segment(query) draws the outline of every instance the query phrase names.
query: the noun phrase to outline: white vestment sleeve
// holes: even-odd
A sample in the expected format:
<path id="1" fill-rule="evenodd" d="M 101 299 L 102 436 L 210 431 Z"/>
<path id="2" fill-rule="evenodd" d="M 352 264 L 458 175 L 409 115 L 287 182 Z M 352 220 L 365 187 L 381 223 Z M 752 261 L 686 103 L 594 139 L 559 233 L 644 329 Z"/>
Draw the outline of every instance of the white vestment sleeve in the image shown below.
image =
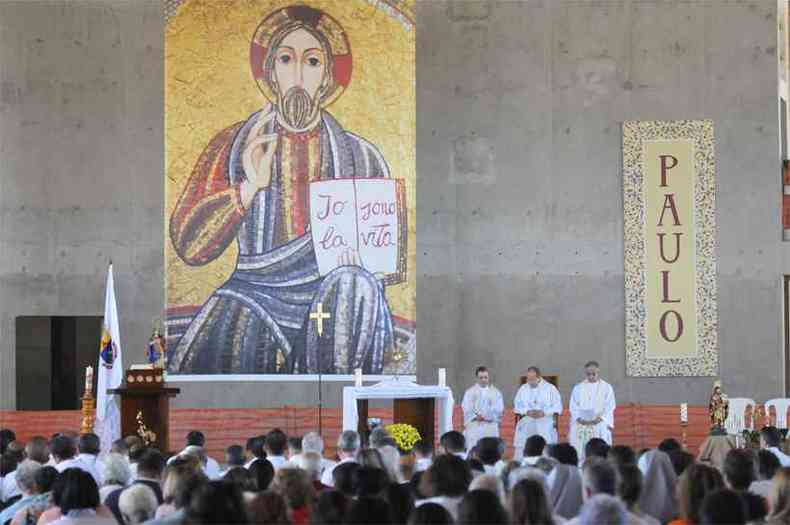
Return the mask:
<path id="1" fill-rule="evenodd" d="M 561 396 L 558 390 L 554 385 L 547 383 L 546 389 L 547 397 L 545 401 L 548 405 L 543 411 L 547 416 L 557 414 L 561 414 L 563 410 Z"/>
<path id="2" fill-rule="evenodd" d="M 470 388 L 465 391 L 462 401 L 462 406 L 464 421 L 464 425 L 469 424 L 475 417 L 475 400 L 472 398 L 476 397 L 472 394 L 473 388 Z"/>
<path id="3" fill-rule="evenodd" d="M 491 413 L 489 419 L 497 423 L 500 423 L 504 412 L 504 404 L 503 397 L 501 393 L 498 389 L 495 389 L 495 397 L 494 402 L 491 408 Z"/>
<path id="4" fill-rule="evenodd" d="M 529 387 L 524 383 L 518 390 L 516 395 L 514 399 L 514 412 L 517 414 L 524 415 L 528 411 L 527 402 L 527 392 L 525 389 Z"/>
<path id="5" fill-rule="evenodd" d="M 574 385 L 569 403 L 569 409 L 572 423 L 576 422 L 579 416 L 581 410 L 580 399 L 579 399 L 581 394 L 580 389 L 580 384 Z"/>
<path id="6" fill-rule="evenodd" d="M 603 413 L 601 417 L 610 429 L 614 428 L 614 414 L 616 406 L 616 402 L 614 392 L 612 386 L 607 383 L 607 393 L 606 398 L 604 402 L 604 406 Z"/>

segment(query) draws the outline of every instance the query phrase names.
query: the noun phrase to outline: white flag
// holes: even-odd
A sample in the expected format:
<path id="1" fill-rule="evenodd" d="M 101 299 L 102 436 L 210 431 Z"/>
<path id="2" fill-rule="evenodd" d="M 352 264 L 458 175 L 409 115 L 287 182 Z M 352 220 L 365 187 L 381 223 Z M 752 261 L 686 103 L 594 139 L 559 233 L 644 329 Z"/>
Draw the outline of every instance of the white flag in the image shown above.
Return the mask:
<path id="1" fill-rule="evenodd" d="M 115 296 L 112 264 L 109 265 L 105 296 L 105 309 L 97 370 L 98 377 L 97 388 L 96 417 L 93 431 L 100 437 L 102 451 L 109 452 L 113 442 L 121 437 L 121 429 L 120 412 L 116 395 L 107 395 L 107 389 L 119 388 L 123 378 L 123 368 L 117 306 Z"/>

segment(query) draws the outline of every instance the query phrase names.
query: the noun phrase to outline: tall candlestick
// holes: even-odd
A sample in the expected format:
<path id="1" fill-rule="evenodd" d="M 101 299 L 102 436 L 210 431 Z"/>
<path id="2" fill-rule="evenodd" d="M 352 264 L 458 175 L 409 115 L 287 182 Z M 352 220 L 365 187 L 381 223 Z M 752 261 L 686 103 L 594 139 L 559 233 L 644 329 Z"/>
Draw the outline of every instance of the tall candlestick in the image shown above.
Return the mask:
<path id="1" fill-rule="evenodd" d="M 680 406 L 680 416 L 681 424 L 687 424 L 688 422 L 688 404 L 683 402 Z"/>
<path id="2" fill-rule="evenodd" d="M 360 387 L 363 385 L 362 370 L 361 368 L 356 368 L 355 371 L 355 386 Z"/>
<path id="3" fill-rule="evenodd" d="M 439 368 L 438 371 L 438 386 L 443 387 L 447 386 L 446 385 L 446 369 L 444 368 Z"/>
<path id="4" fill-rule="evenodd" d="M 93 372 L 93 367 L 89 365 L 86 369 L 85 382 L 85 392 L 92 392 Z"/>

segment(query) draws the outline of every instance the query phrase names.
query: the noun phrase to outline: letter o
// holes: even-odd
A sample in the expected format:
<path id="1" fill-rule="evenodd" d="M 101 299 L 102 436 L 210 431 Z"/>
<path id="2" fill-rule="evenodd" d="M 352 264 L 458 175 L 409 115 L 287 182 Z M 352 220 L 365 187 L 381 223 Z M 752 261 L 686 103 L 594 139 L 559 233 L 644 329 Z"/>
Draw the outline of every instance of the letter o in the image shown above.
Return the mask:
<path id="1" fill-rule="evenodd" d="M 660 333 L 663 338 L 668 342 L 673 343 L 677 341 L 683 334 L 683 322 L 682 318 L 678 312 L 674 310 L 668 310 L 661 316 L 659 324 Z M 671 313 L 675 315 L 677 324 L 677 335 L 673 338 L 669 338 L 667 334 L 666 325 L 667 316 Z"/>

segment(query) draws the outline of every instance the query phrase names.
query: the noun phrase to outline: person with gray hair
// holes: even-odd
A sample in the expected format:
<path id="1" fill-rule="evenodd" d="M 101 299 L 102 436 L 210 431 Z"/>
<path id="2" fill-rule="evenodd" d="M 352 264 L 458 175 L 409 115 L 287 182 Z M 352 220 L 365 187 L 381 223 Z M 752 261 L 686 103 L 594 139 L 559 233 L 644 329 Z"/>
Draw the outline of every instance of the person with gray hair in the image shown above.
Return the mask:
<path id="1" fill-rule="evenodd" d="M 302 452 L 299 456 L 303 455 L 310 452 L 318 454 L 321 458 L 321 475 L 325 471 L 334 467 L 336 462 L 330 460 L 323 457 L 324 447 L 324 441 L 320 434 L 316 432 L 309 432 L 304 435 L 301 441 Z"/>
<path id="2" fill-rule="evenodd" d="M 132 475 L 130 466 L 126 456 L 118 453 L 110 453 L 104 458 L 102 475 L 103 483 L 99 490 L 100 496 L 100 502 L 103 504 L 108 495 L 118 489 L 126 487 L 131 481 Z"/>
<path id="3" fill-rule="evenodd" d="M 377 427 L 371 431 L 368 439 L 370 448 L 379 449 L 385 446 L 390 445 L 395 445 L 394 441 L 390 435 L 385 429 L 381 427 Z"/>
<path id="4" fill-rule="evenodd" d="M 573 520 L 569 523 L 577 522 L 580 525 L 598 525 L 602 524 L 611 525 L 628 525 L 628 516 L 624 505 L 616 498 L 608 494 L 598 494 L 593 496 L 585 503 L 577 520 Z"/>
<path id="5" fill-rule="evenodd" d="M 617 474 L 615 468 L 607 461 L 600 458 L 588 458 L 583 467 L 582 480 L 582 497 L 584 502 L 582 513 L 588 502 L 601 495 L 612 497 L 616 496 L 617 482 Z M 569 521 L 567 525 L 580 525 L 581 519 L 581 513 L 577 517 Z M 609 521 L 589 521 L 585 523 L 604 523 L 609 524 Z M 642 520 L 635 520 L 634 524 L 638 523 L 642 524 Z M 625 512 L 627 522 L 629 517 L 626 509 Z M 610 523 L 620 523 L 615 520 Z"/>
<path id="6" fill-rule="evenodd" d="M 30 460 L 23 460 L 17 467 L 15 481 L 18 489 L 21 493 L 21 498 L 0 512 L 0 525 L 12 519 L 18 510 L 31 504 L 39 493 L 36 486 L 36 475 L 42 467 L 40 463 Z"/>
<path id="7" fill-rule="evenodd" d="M 334 487 L 333 471 L 337 465 L 350 462 L 357 462 L 356 456 L 361 447 L 361 439 L 357 432 L 350 430 L 346 430 L 339 435 L 337 445 L 337 453 L 340 460 L 337 464 L 324 470 L 321 480 L 322 484 L 328 487 Z"/>
<path id="8" fill-rule="evenodd" d="M 306 472 L 312 482 L 320 481 L 322 475 L 321 462 L 321 456 L 315 452 L 303 452 L 303 453 L 298 456 L 298 461 L 293 464 Z"/>
<path id="9" fill-rule="evenodd" d="M 154 518 L 158 505 L 157 497 L 152 489 L 146 485 L 140 484 L 135 484 L 122 491 L 118 503 L 120 512 L 126 525 L 136 525 L 145 522 Z"/>

